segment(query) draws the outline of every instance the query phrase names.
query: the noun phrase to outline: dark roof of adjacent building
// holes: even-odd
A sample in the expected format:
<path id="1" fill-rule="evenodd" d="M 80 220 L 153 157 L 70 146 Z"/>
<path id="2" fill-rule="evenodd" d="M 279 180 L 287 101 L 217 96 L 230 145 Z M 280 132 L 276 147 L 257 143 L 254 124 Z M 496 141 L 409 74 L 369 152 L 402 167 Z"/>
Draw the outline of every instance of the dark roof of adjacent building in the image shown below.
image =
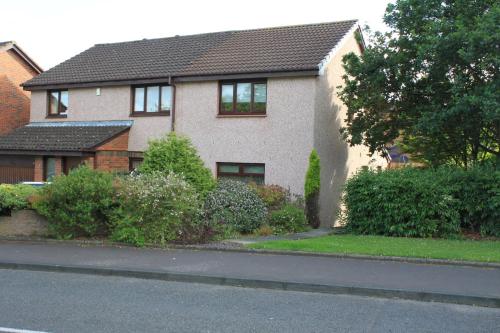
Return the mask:
<path id="1" fill-rule="evenodd" d="M 317 71 L 320 63 L 348 32 L 357 25 L 355 20 L 346 21 L 248 30 L 222 32 L 154 39 L 108 44 L 98 44 L 23 84 L 26 88 L 39 86 L 107 82 L 162 78 L 276 72 Z"/>
<path id="2" fill-rule="evenodd" d="M 13 41 L 3 41 L 5 42 L 0 42 L 0 51 L 8 50 L 12 50 L 31 67 L 35 72 L 39 74 L 43 72 L 43 69 L 17 45 L 17 43 Z"/>
<path id="3" fill-rule="evenodd" d="M 105 121 L 101 122 L 35 122 L 19 128 L 8 134 L 0 137 L 0 151 L 36 151 L 59 152 L 82 152 L 89 151 L 110 139 L 129 129 L 132 125 L 132 121 Z"/>

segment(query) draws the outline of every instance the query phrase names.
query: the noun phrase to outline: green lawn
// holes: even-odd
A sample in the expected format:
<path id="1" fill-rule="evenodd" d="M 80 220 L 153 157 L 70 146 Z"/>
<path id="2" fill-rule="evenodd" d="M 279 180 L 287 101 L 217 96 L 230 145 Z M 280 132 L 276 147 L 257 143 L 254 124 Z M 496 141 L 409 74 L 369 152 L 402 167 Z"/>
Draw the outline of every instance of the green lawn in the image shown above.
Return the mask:
<path id="1" fill-rule="evenodd" d="M 348 254 L 355 254 L 427 258 L 448 259 L 490 262 L 500 262 L 500 241 L 449 240 L 437 239 L 399 238 L 394 237 L 372 236 L 342 235 L 332 235 L 315 238 L 298 240 L 283 240 L 262 242 L 248 245 L 248 247 L 258 249 L 283 250 L 314 252 Z"/>

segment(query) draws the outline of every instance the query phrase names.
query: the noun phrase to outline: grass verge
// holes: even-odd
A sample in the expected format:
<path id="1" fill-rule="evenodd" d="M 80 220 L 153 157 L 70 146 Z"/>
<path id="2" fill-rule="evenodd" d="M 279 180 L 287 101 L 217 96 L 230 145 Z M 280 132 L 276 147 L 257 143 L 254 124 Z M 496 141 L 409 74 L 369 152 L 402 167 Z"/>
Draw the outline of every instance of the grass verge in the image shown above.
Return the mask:
<path id="1" fill-rule="evenodd" d="M 379 256 L 392 256 L 443 259 L 489 262 L 500 262 L 500 241 L 491 241 L 431 239 L 406 238 L 375 236 L 345 235 L 331 235 L 327 236 L 298 240 L 283 240 L 260 242 L 248 245 L 248 247 L 258 249 L 300 251 L 323 253 L 354 254 L 372 255 Z"/>

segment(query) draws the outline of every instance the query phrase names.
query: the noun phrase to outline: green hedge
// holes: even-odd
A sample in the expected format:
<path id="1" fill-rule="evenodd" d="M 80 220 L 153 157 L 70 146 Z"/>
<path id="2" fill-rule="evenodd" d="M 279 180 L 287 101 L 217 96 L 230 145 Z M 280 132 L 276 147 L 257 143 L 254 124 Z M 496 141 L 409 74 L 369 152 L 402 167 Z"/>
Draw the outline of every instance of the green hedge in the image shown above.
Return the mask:
<path id="1" fill-rule="evenodd" d="M 20 184 L 16 185 L 2 184 L 0 186 L 0 215 L 8 215 L 14 210 L 18 210 L 28 208 L 30 207 L 30 202 L 29 204 L 30 197 L 34 196 L 38 191 L 37 189 L 29 185 L 24 185 Z"/>
<path id="2" fill-rule="evenodd" d="M 372 171 L 362 171 L 349 180 L 346 185 L 344 199 L 346 210 L 344 220 L 348 231 L 356 233 L 378 235 L 417 237 L 448 237 L 460 234 L 461 229 L 477 231 L 486 236 L 500 236 L 500 172 L 484 167 L 479 167 L 469 170 L 447 167 L 436 169 L 420 169 L 408 168 L 376 172 Z"/>

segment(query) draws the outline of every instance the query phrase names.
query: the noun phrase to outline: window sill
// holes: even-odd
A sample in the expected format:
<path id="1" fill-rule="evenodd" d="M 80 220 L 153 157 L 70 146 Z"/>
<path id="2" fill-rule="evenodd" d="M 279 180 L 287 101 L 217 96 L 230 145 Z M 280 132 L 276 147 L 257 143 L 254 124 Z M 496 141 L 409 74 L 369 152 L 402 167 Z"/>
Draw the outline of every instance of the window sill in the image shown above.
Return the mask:
<path id="1" fill-rule="evenodd" d="M 267 114 L 219 114 L 218 113 L 217 118 L 263 118 L 267 117 Z"/>
<path id="2" fill-rule="evenodd" d="M 160 112 L 132 112 L 130 115 L 130 117 L 149 117 L 166 116 L 170 116 L 170 111 L 164 111 Z"/>
<path id="3" fill-rule="evenodd" d="M 67 115 L 66 114 L 62 115 L 62 114 L 60 115 L 47 115 L 46 117 L 47 119 L 52 118 L 67 118 Z"/>

